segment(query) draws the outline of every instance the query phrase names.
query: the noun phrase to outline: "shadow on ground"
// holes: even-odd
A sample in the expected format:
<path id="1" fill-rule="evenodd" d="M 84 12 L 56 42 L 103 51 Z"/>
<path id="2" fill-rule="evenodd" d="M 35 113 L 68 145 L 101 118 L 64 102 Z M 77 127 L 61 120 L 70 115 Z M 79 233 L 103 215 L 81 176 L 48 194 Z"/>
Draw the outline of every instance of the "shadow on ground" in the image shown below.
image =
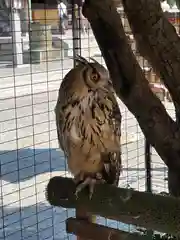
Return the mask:
<path id="1" fill-rule="evenodd" d="M 38 149 L 30 149 L 29 148 L 10 151 L 5 150 L 0 152 L 1 172 L 1 183 L 2 205 L 5 205 L 0 210 L 0 239 L 5 240 L 23 239 L 30 240 L 64 240 L 62 239 L 74 240 L 75 237 L 66 235 L 65 220 L 69 217 L 74 216 L 74 210 L 70 209 L 66 210 L 62 208 L 53 208 L 46 203 L 44 191 L 50 177 L 50 172 L 55 172 L 57 176 L 60 172 L 64 172 L 67 168 L 63 153 L 58 149 L 54 148 Z M 134 160 L 128 164 L 129 168 L 124 168 L 120 183 L 124 182 L 127 186 L 127 178 L 137 189 L 137 183 L 144 185 L 145 183 L 145 168 L 141 166 L 144 166 L 144 156 L 139 160 L 143 164 L 138 167 L 137 162 L 137 153 L 133 153 L 132 156 Z M 115 228 L 118 228 L 129 231 L 129 226 L 115 221 L 98 218 L 98 222 Z M 164 166 L 157 167 L 152 170 L 155 172 L 155 176 L 159 176 L 163 183 L 162 175 L 165 170 Z M 129 147 L 133 148 L 133 144 Z"/>
<path id="2" fill-rule="evenodd" d="M 3 214 L 2 219 L 0 223 L 0 239 L 7 240 L 21 239 L 36 240 L 68 240 L 76 240 L 75 236 L 66 233 L 66 229 L 65 222 L 68 217 L 74 217 L 76 212 L 72 209 L 67 210 L 62 208 L 48 206 L 47 204 L 42 203 L 38 203 L 37 205 L 20 208 L 3 208 Z M 98 223 L 114 228 L 118 228 L 127 231 L 131 230 L 129 229 L 136 230 L 133 227 L 122 223 L 111 220 L 103 219 L 105 218 L 98 217 L 97 220 Z"/>
<path id="3" fill-rule="evenodd" d="M 64 171 L 67 169 L 67 165 L 62 152 L 58 149 L 53 148 L 41 149 L 32 149 L 28 148 L 26 149 L 22 149 L 10 151 L 6 151 L 6 150 L 0 152 L 1 172 L 1 179 L 7 182 L 14 183 L 25 181 L 33 177 L 47 172 L 60 171 Z"/>
<path id="4" fill-rule="evenodd" d="M 5 181 L 10 183 L 14 183 L 26 181 L 38 175 L 42 174 L 56 171 L 61 172 L 67 171 L 67 163 L 65 160 L 63 152 L 60 150 L 55 148 L 37 149 L 32 149 L 28 148 L 26 149 L 22 149 L 10 151 L 0 151 L 1 173 L 1 179 Z M 129 160 L 129 167 L 123 167 L 123 172 L 130 173 L 128 174 L 135 173 L 141 173 L 139 172 L 145 173 L 146 170 L 144 166 L 144 156 L 142 156 L 141 164 L 137 164 L 136 155 L 137 154 L 133 153 L 135 157 L 134 156 L 133 165 Z M 162 163 L 162 166 L 157 166 L 153 167 L 153 172 L 156 172 L 156 174 L 162 174 L 162 172 L 166 172 L 166 168 Z M 123 159 L 123 166 L 126 160 L 127 159 Z"/>
<path id="5" fill-rule="evenodd" d="M 38 204 L 31 206 L 19 208 L 3 208 L 3 215 L 1 216 L 0 227 L 0 239 L 7 240 L 21 239 L 36 240 L 42 240 L 59 239 L 57 240 L 64 239 L 74 239 L 67 235 L 65 225 L 65 220 L 69 217 L 74 217 L 74 210 L 70 209 L 71 210 L 67 210 L 60 208 L 54 208 L 44 203 L 38 203 Z"/>

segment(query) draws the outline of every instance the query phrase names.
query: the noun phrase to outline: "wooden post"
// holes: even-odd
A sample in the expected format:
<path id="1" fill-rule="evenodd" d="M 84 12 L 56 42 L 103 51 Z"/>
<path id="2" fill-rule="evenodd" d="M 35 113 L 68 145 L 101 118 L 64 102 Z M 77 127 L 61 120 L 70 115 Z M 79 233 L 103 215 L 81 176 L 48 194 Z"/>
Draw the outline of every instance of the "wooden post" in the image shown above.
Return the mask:
<path id="1" fill-rule="evenodd" d="M 88 214 L 86 210 L 83 206 L 79 206 L 81 207 L 76 208 L 76 216 L 77 220 L 83 220 L 87 222 L 88 223 L 92 223 L 94 222 L 95 224 L 96 218 L 95 214 L 94 216 L 89 213 Z M 79 236 L 77 236 L 77 240 L 88 240 L 85 238 L 83 238 Z"/>
<path id="2" fill-rule="evenodd" d="M 145 139 L 145 160 L 146 176 L 146 191 L 148 192 L 152 192 L 152 183 L 151 179 L 152 181 L 151 174 L 151 146 L 148 141 L 149 140 Z"/>
<path id="3" fill-rule="evenodd" d="M 79 7 L 76 0 L 73 0 L 72 3 L 72 26 L 73 42 L 73 54 L 74 62 L 74 66 L 76 66 L 76 62 L 75 57 L 77 55 L 81 55 L 81 37 L 80 20 L 80 14 L 79 10 L 80 6 Z"/>
<path id="4" fill-rule="evenodd" d="M 122 239 L 131 240 L 142 240 L 145 238 L 144 236 L 137 233 L 132 233 L 121 231 L 121 230 L 108 227 L 105 226 L 87 222 L 82 220 L 78 220 L 73 218 L 69 218 L 66 222 L 66 228 L 68 233 L 72 233 L 76 235 L 78 234 L 79 235 L 87 239 L 98 240 L 102 239 L 105 240 L 118 240 Z"/>

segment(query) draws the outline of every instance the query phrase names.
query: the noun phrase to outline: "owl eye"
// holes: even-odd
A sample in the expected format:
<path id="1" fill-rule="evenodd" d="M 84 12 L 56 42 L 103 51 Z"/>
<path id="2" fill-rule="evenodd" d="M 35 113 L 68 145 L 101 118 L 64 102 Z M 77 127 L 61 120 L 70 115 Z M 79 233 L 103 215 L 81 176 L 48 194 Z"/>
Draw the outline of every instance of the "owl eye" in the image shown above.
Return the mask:
<path id="1" fill-rule="evenodd" d="M 98 82 L 99 78 L 99 75 L 95 72 L 91 74 L 91 80 L 95 82 Z"/>

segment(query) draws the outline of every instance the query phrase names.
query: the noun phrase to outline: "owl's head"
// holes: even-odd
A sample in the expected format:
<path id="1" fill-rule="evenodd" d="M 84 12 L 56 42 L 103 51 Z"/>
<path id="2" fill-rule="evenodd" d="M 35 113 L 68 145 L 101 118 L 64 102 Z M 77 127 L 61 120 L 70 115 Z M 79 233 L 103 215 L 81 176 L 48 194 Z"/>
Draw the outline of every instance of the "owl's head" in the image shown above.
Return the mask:
<path id="1" fill-rule="evenodd" d="M 92 58 L 90 58 L 92 62 L 90 62 L 84 58 L 80 56 L 77 56 L 76 59 L 78 63 L 77 69 L 78 67 L 80 70 L 81 77 L 84 82 L 84 83 L 88 89 L 93 91 L 99 89 L 107 89 L 107 88 L 112 86 L 112 82 L 111 82 L 109 74 L 105 67 L 104 67 L 95 60 Z"/>

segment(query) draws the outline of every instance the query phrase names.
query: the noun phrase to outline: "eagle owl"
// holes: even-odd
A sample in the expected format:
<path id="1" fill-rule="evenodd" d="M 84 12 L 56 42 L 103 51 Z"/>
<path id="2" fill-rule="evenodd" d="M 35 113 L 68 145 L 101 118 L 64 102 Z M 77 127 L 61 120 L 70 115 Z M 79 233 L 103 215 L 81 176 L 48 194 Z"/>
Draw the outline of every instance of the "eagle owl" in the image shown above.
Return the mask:
<path id="1" fill-rule="evenodd" d="M 60 147 L 63 151 L 67 159 L 68 167 L 74 178 L 76 185 L 76 196 L 84 187 L 89 186 L 89 196 L 92 197 L 95 184 L 101 182 L 114 185 L 118 185 L 119 177 L 121 169 L 121 148 L 120 144 L 121 130 L 121 115 L 112 84 L 108 71 L 100 64 L 98 62 L 91 58 L 91 63 L 81 56 L 76 56 L 76 58 L 78 65 L 69 71 L 62 81 L 59 91 L 58 99 L 55 109 L 57 132 L 58 139 Z"/>

